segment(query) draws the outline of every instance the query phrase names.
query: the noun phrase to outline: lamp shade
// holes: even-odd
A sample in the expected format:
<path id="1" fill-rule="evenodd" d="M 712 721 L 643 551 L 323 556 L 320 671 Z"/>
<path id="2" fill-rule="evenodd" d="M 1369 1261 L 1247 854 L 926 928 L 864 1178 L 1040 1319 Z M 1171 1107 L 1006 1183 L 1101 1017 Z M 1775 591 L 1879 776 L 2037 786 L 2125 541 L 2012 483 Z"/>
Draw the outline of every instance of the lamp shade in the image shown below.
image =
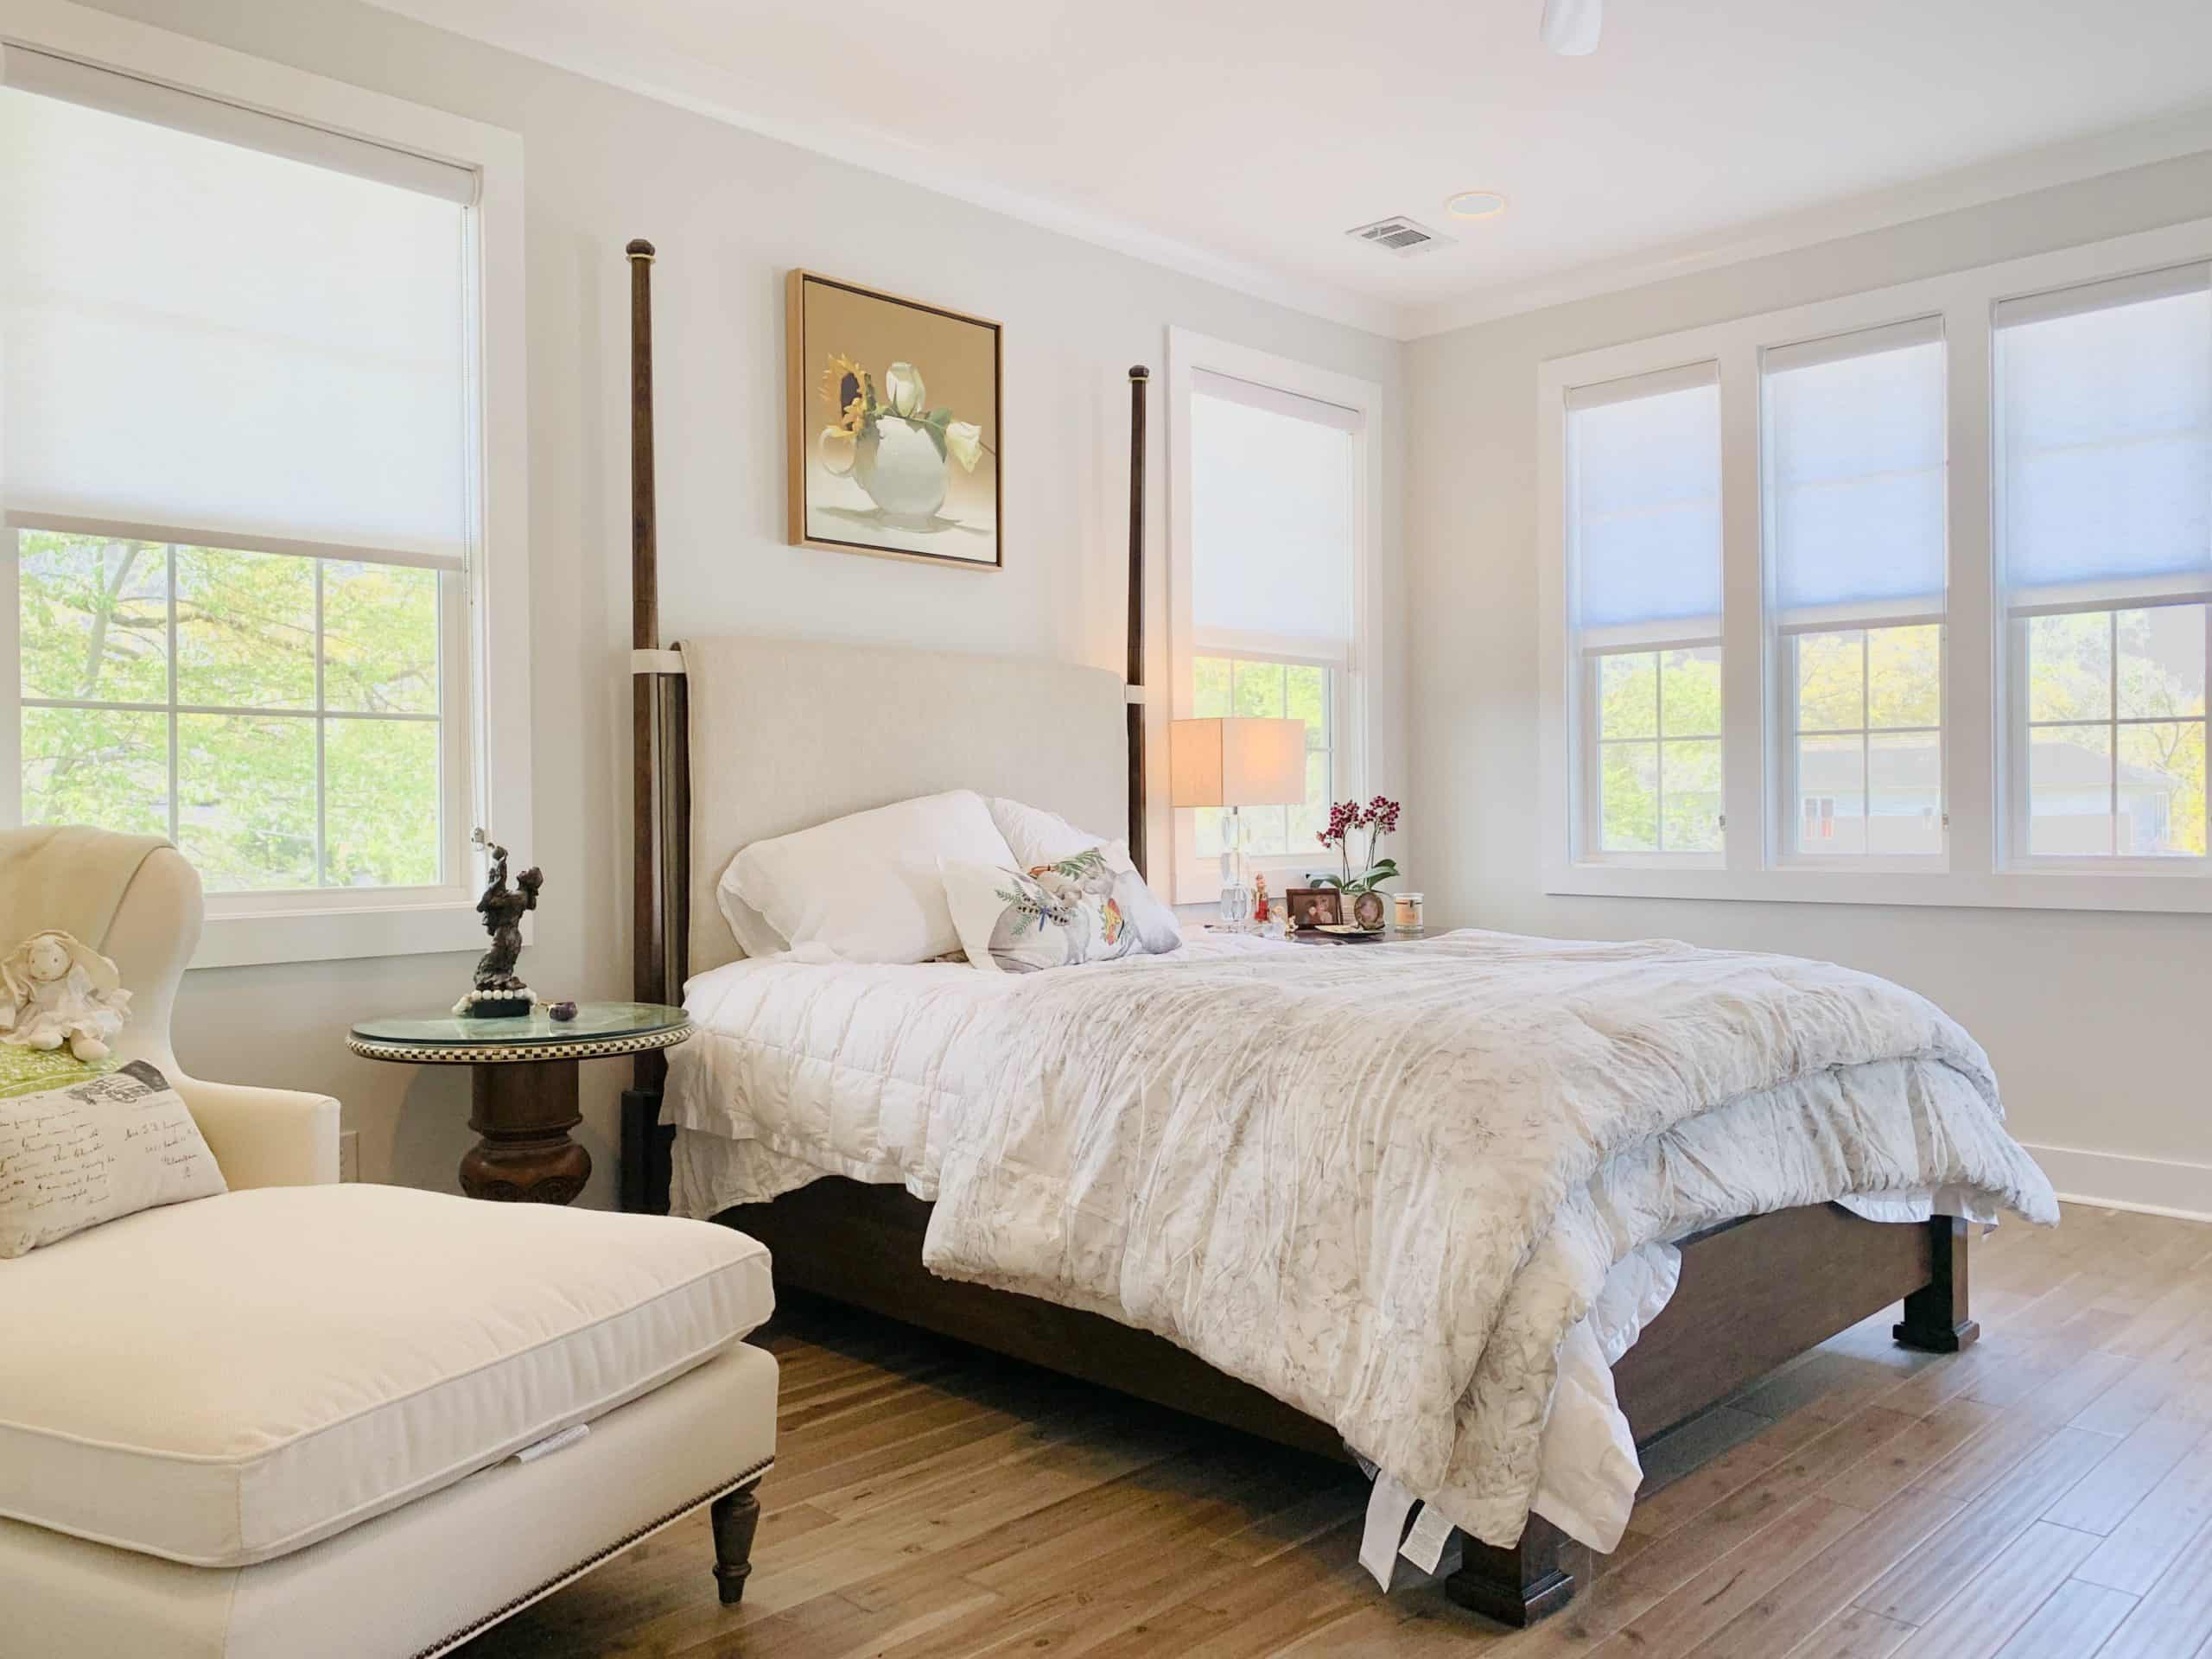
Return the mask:
<path id="1" fill-rule="evenodd" d="M 1232 717 L 1175 720 L 1170 725 L 1171 802 L 1176 807 L 1233 807 L 1302 804 L 1306 795 L 1306 725 L 1301 719 Z"/>

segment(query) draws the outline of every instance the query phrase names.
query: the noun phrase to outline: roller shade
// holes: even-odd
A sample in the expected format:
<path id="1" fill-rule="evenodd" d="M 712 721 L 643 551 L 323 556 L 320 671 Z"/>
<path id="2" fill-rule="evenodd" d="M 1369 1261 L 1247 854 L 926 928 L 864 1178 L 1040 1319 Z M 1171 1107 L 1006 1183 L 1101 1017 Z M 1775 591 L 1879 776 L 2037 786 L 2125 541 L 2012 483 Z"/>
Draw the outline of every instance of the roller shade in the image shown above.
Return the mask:
<path id="1" fill-rule="evenodd" d="M 1997 405 L 2003 569 L 2010 601 L 2017 606 L 2212 594 L 2212 267 L 2201 264 L 2001 302 L 1995 309 Z"/>
<path id="2" fill-rule="evenodd" d="M 1200 651 L 1287 657 L 1335 666 L 1349 664 L 1351 648 L 1358 497 L 1358 411 L 1198 369 L 1191 396 L 1192 602 L 1194 643 Z"/>
<path id="3" fill-rule="evenodd" d="M 1940 319 L 1932 319 L 1767 350 L 1762 359 L 1770 567 L 1776 620 L 1784 627 L 1931 619 L 1942 614 L 1946 569 L 1946 364 Z"/>
<path id="4" fill-rule="evenodd" d="M 9 523 L 269 550 L 322 552 L 453 568 L 463 563 L 469 542 L 468 209 L 475 179 L 467 170 L 108 72 L 10 48 L 0 64 L 0 485 Z"/>
<path id="5" fill-rule="evenodd" d="M 1709 363 L 1574 390 L 1567 397 L 1567 501 L 1576 627 L 1585 645 L 1717 639 L 1721 610 L 1720 435 L 1717 365 Z"/>

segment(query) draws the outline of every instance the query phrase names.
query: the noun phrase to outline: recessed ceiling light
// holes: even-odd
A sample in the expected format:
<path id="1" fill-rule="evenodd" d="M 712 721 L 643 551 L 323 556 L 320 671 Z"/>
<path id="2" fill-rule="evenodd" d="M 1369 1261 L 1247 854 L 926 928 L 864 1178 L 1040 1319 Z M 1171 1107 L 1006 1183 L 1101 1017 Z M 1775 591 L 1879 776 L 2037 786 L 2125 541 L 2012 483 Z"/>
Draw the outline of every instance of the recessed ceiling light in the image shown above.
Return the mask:
<path id="1" fill-rule="evenodd" d="M 1448 213 L 1454 217 L 1474 219 L 1484 219 L 1502 214 L 1506 209 L 1507 200 L 1502 194 L 1492 190 L 1473 189 L 1460 192 L 1448 198 L 1445 205 Z"/>

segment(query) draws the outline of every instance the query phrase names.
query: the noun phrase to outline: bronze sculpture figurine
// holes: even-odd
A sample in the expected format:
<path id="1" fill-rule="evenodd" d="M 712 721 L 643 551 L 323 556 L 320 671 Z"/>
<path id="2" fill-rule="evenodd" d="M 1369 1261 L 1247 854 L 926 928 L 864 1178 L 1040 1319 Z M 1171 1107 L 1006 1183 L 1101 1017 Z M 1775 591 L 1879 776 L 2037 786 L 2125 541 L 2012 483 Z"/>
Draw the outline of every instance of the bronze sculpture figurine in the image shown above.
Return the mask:
<path id="1" fill-rule="evenodd" d="M 472 1017 L 496 1017 L 529 1014 L 535 1003 L 534 994 L 515 971 L 522 944 L 519 929 L 522 916 L 534 909 L 543 882 L 542 872 L 535 867 L 525 869 L 509 885 L 508 851 L 478 829 L 473 841 L 489 853 L 492 862 L 486 885 L 475 906 L 492 938 L 492 946 L 479 961 L 474 975 L 474 989 L 455 1007 L 455 1014 Z"/>

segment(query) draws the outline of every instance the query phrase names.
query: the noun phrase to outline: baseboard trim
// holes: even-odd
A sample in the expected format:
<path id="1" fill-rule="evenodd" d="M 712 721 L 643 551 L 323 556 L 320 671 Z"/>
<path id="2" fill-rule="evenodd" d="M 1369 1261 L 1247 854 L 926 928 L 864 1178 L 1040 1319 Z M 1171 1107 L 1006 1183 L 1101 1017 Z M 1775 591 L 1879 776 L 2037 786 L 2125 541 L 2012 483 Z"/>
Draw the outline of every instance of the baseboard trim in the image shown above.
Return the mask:
<path id="1" fill-rule="evenodd" d="M 2212 1221 L 2212 1166 L 2177 1160 L 2162 1160 L 2082 1149 L 2023 1143 L 2050 1179 L 2060 1198 L 2068 1201 L 2198 1221 Z"/>

